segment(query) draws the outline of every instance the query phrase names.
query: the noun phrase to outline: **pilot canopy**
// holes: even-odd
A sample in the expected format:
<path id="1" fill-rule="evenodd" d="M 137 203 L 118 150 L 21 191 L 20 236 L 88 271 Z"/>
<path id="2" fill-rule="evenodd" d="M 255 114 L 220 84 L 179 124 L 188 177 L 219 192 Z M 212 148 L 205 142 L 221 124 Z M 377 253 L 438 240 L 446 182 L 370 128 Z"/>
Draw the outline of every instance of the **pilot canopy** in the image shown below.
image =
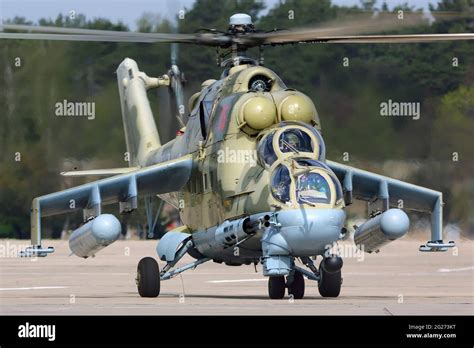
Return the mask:
<path id="1" fill-rule="evenodd" d="M 296 155 L 324 161 L 326 152 L 323 138 L 317 130 L 300 122 L 282 122 L 278 127 L 265 134 L 258 144 L 258 153 L 260 164 L 264 167 L 271 167 L 277 160 Z"/>
<path id="2" fill-rule="evenodd" d="M 279 126 L 266 133 L 260 140 L 257 148 L 259 164 L 270 172 L 270 187 L 272 204 L 286 208 L 296 208 L 303 204 L 309 207 L 322 207 L 329 208 L 343 206 L 343 197 L 341 185 L 332 170 L 325 163 L 325 147 L 323 139 L 317 130 L 310 126 L 300 122 L 281 122 Z"/>

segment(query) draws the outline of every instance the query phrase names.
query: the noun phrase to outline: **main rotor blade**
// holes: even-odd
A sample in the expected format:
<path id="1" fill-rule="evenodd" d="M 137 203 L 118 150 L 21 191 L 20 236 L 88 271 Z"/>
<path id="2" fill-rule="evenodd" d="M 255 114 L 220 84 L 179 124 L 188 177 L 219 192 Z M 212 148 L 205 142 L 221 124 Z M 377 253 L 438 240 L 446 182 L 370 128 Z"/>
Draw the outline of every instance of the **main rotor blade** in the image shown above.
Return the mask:
<path id="1" fill-rule="evenodd" d="M 459 33 L 457 34 L 418 34 L 396 35 L 372 35 L 350 36 L 341 36 L 323 37 L 313 40 L 302 41 L 302 42 L 315 43 L 417 43 L 428 42 L 447 41 L 451 41 L 474 40 L 474 33 Z"/>
<path id="2" fill-rule="evenodd" d="M 365 13 L 345 19 L 336 19 L 330 22 L 322 23 L 319 27 L 307 28 L 300 28 L 292 30 L 284 30 L 265 33 L 260 33 L 250 34 L 241 38 L 237 38 L 237 42 L 249 46 L 306 42 L 327 42 L 332 41 L 347 42 L 349 41 L 342 41 L 342 36 L 346 39 L 355 37 L 364 34 L 372 36 L 381 32 L 404 29 L 421 25 L 429 25 L 432 20 L 440 21 L 453 20 L 463 18 L 468 18 L 467 14 L 456 12 L 435 12 L 431 13 L 431 18 L 420 12 L 403 13 L 403 20 L 396 13 L 384 12 L 369 16 Z M 374 43 L 381 42 L 369 37 L 367 39 Z M 457 37 L 453 40 L 465 40 L 466 38 Z M 440 37 L 440 39 L 426 39 L 431 41 L 445 39 Z M 359 38 L 357 42 L 362 42 Z M 414 42 L 412 38 L 409 42 Z"/>
<path id="3" fill-rule="evenodd" d="M 275 45 L 295 43 L 322 43 L 326 42 L 331 43 L 406 43 L 421 42 L 444 41 L 474 40 L 474 33 L 459 33 L 437 34 L 416 34 L 394 35 L 313 35 L 310 33 L 300 33 L 290 33 L 284 36 L 278 36 L 266 38 L 259 43 L 262 45 Z M 250 44 L 253 45 L 253 38 L 250 38 Z M 242 43 L 246 43 L 246 39 L 244 39 Z"/>
<path id="4" fill-rule="evenodd" d="M 72 28 L 35 26 L 25 25 L 17 25 L 5 24 L 0 27 L 6 30 L 29 31 L 29 33 L 6 33 L 0 32 L 0 38 L 9 39 L 50 40 L 73 41 L 93 41 L 118 42 L 157 43 L 155 42 L 170 43 L 176 42 L 189 43 L 198 43 L 197 37 L 192 34 L 153 33 L 148 33 L 102 30 Z"/>
<path id="5" fill-rule="evenodd" d="M 5 24 L 0 26 L 0 27 L 7 30 L 26 31 L 30 32 L 47 33 L 66 34 L 89 35 L 101 35 L 121 37 L 135 37 L 146 38 L 163 39 L 172 40 L 191 39 L 195 36 L 191 34 L 163 33 L 147 33 L 137 32 L 121 31 L 105 30 L 89 29 L 77 28 L 61 27 L 41 26 L 27 25 Z"/>
<path id="6" fill-rule="evenodd" d="M 26 31 L 31 32 L 51 33 L 62 34 L 72 34 L 95 35 L 106 35 L 127 36 L 135 34 L 147 34 L 145 33 L 141 33 L 125 31 L 100 30 L 94 29 L 77 28 L 65 27 L 44 26 L 28 25 L 8 24 L 4 24 L 0 26 L 4 30 Z"/>
<path id="7" fill-rule="evenodd" d="M 6 24 L 0 27 L 7 30 L 28 31 L 27 33 L 8 33 L 0 32 L 0 39 L 57 40 L 64 41 L 119 42 L 150 43 L 187 43 L 210 46 L 230 47 L 233 43 L 248 48 L 261 45 L 269 45 L 307 42 L 312 43 L 330 42 L 335 43 L 396 43 L 459 40 L 472 40 L 473 33 L 459 34 L 422 34 L 400 35 L 359 35 L 395 30 L 421 24 L 428 24 L 428 19 L 420 12 L 405 13 L 401 21 L 396 13 L 379 13 L 375 16 L 367 17 L 367 12 L 351 19 L 338 19 L 315 28 L 275 31 L 267 33 L 252 33 L 236 36 L 219 33 L 186 34 L 170 33 L 148 33 L 72 28 Z M 467 18 L 465 14 L 452 12 L 444 13 L 433 12 L 432 16 L 438 20 L 446 20 L 462 18 Z M 171 60 L 174 65 L 177 59 L 177 49 L 175 45 L 171 51 Z"/>
<path id="8" fill-rule="evenodd" d="M 145 43 L 164 42 L 168 41 L 161 41 L 149 38 L 127 37 L 120 37 L 101 35 L 83 35 L 61 34 L 54 34 L 32 33 L 0 33 L 0 39 L 11 39 L 34 40 L 43 40 L 66 41 L 73 41 L 96 42 L 124 42 Z"/>

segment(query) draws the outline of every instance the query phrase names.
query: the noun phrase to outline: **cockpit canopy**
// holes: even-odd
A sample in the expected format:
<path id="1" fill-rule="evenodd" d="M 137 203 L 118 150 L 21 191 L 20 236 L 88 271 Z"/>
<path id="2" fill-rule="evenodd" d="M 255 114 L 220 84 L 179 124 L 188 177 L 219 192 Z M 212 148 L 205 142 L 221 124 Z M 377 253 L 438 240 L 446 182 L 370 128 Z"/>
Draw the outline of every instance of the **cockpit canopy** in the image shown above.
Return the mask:
<path id="1" fill-rule="evenodd" d="M 260 141 L 258 147 L 258 153 L 260 164 L 264 167 L 270 167 L 278 159 L 296 155 L 316 159 L 320 161 L 325 161 L 325 145 L 323 139 L 317 130 L 301 123 L 296 122 L 292 123 L 286 122 L 282 122 L 279 127 L 265 135 Z"/>
<path id="2" fill-rule="evenodd" d="M 341 185 L 335 174 L 322 162 L 307 158 L 285 160 L 279 164 L 272 170 L 271 177 L 271 193 L 273 198 L 280 204 L 287 206 L 297 206 L 301 204 L 305 204 L 311 206 L 330 207 L 343 204 L 343 194 Z"/>
<path id="3" fill-rule="evenodd" d="M 261 138 L 257 148 L 259 164 L 270 171 L 270 184 L 271 198 L 275 205 L 297 207 L 303 204 L 313 207 L 326 207 L 343 206 L 343 194 L 341 185 L 335 174 L 325 163 L 325 144 L 319 132 L 314 128 L 301 122 L 281 122 L 278 127 L 271 130 Z"/>
<path id="4" fill-rule="evenodd" d="M 319 173 L 308 172 L 310 173 L 301 174 L 297 178 L 296 187 L 297 199 L 299 203 L 315 204 L 318 203 L 330 204 L 331 200 L 331 192 L 328 181 Z"/>

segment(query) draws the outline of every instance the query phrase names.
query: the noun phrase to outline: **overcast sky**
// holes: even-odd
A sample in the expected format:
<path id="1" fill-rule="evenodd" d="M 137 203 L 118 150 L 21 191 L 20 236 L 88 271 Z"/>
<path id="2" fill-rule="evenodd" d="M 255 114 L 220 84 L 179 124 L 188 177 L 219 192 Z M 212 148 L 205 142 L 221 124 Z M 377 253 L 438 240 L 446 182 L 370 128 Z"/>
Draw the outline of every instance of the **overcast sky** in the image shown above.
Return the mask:
<path id="1" fill-rule="evenodd" d="M 195 0 L 0 0 L 0 19 L 12 18 L 18 16 L 24 17 L 30 20 L 36 21 L 41 18 L 55 18 L 60 13 L 67 14 L 71 11 L 85 14 L 87 18 L 102 17 L 108 18 L 112 21 L 122 21 L 134 29 L 137 18 L 141 16 L 144 12 L 153 12 L 168 17 L 173 17 L 178 10 L 184 7 L 190 8 Z M 427 9 L 429 3 L 437 3 L 439 0 L 386 0 L 387 4 L 391 7 L 406 2 L 410 5 Z M 339 5 L 355 5 L 360 4 L 360 0 L 333 0 L 332 2 Z M 273 7 L 280 0 L 265 0 L 267 7 Z M 384 0 L 378 0 L 376 4 L 380 5 Z"/>

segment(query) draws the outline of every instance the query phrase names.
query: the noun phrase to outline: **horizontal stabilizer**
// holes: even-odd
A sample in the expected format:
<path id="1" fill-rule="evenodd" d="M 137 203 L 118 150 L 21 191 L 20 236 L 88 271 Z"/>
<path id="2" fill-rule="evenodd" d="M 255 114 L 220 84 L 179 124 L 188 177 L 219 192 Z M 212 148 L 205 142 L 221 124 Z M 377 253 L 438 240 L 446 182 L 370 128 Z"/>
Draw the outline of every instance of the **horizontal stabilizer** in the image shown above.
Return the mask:
<path id="1" fill-rule="evenodd" d="M 136 170 L 141 169 L 138 167 L 124 167 L 122 168 L 103 169 L 83 170 L 78 170 L 61 172 L 60 174 L 63 176 L 73 177 L 90 176 L 111 176 L 121 174 L 129 173 Z"/>

